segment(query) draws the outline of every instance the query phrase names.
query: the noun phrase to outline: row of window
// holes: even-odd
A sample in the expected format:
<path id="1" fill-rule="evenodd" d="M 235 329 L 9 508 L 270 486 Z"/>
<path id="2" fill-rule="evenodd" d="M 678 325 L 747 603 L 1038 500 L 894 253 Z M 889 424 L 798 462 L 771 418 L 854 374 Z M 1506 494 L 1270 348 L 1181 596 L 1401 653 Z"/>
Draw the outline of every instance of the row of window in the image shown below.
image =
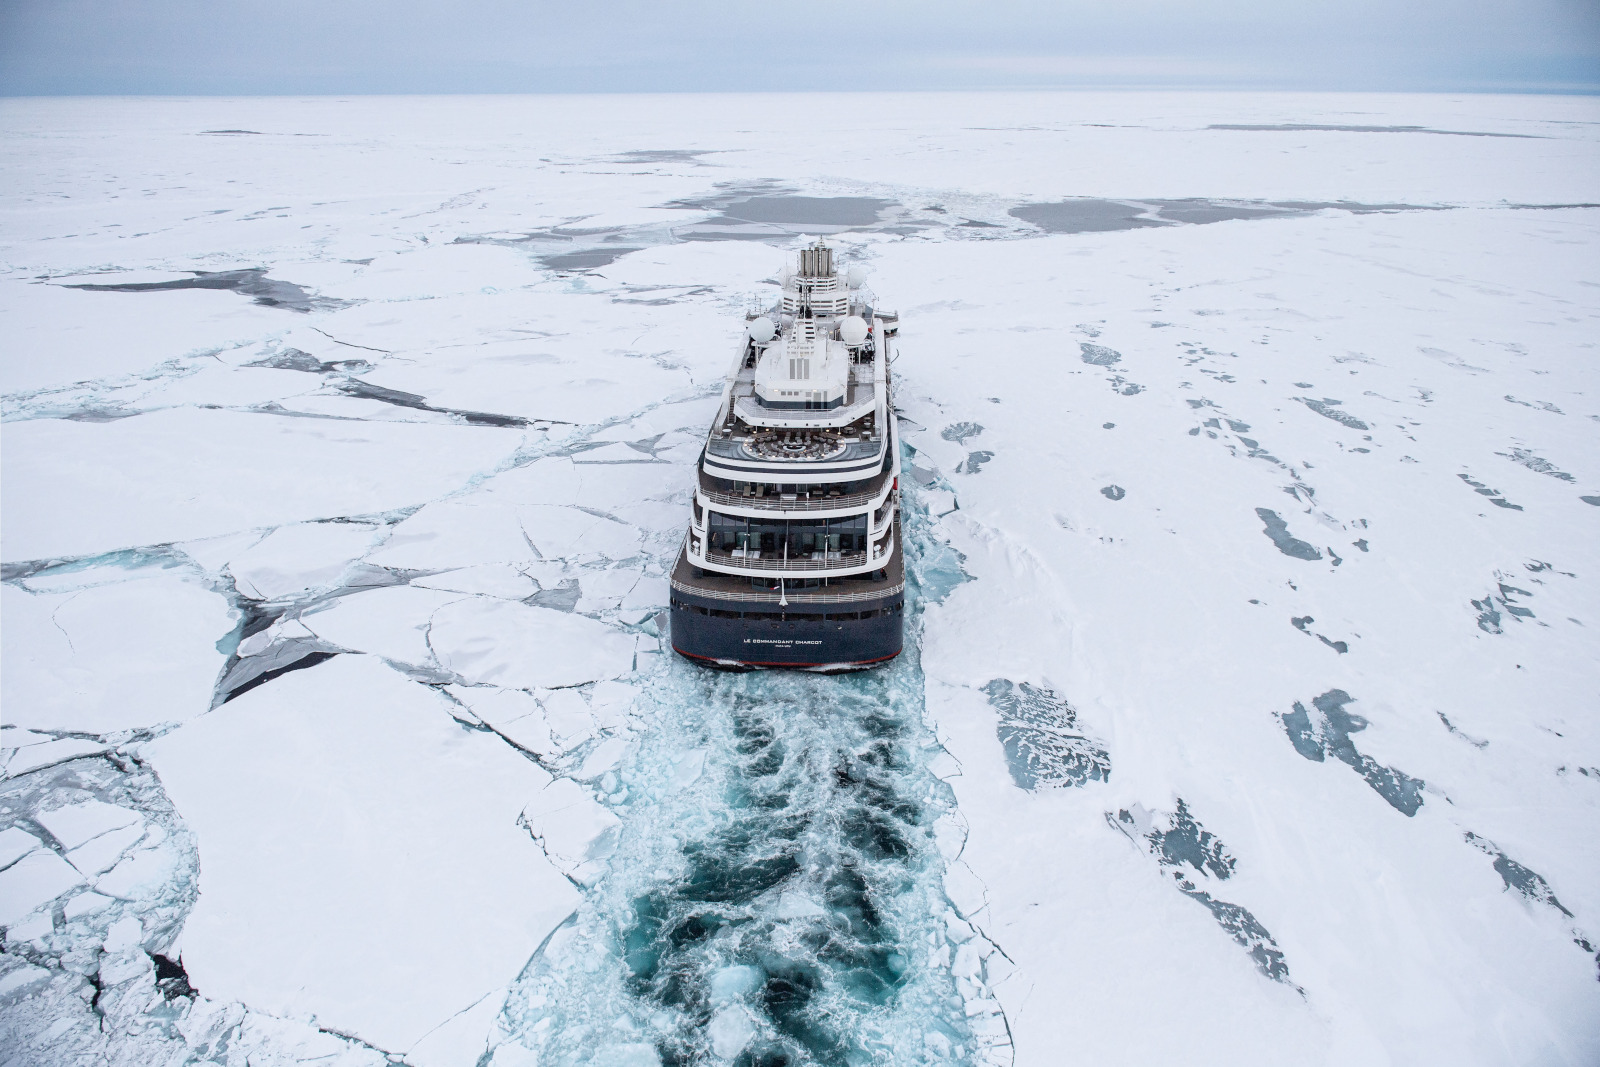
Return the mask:
<path id="1" fill-rule="evenodd" d="M 707 515 L 707 534 L 710 551 L 769 559 L 786 557 L 790 559 L 828 558 L 821 553 L 863 553 L 867 551 L 868 537 L 867 515 L 863 514 L 843 518 L 817 519 L 752 518 L 726 515 L 713 511 Z"/>

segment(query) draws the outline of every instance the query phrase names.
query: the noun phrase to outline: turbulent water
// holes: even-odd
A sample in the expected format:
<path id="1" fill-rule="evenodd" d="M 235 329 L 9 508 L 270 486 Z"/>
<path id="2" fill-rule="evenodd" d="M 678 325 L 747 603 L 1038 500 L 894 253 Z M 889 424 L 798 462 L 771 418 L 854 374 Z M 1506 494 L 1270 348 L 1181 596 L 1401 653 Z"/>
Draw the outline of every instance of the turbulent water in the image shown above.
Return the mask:
<path id="1" fill-rule="evenodd" d="M 904 655 L 887 667 L 842 677 L 780 672 L 723 675 L 674 659 L 650 693 L 654 725 L 630 762 L 600 784 L 622 821 L 604 875 L 597 879 L 583 907 L 549 941 L 521 976 L 500 1019 L 509 1044 L 532 1050 L 538 1063 L 642 1065 L 736 1064 L 740 1067 L 1009 1062 L 1003 1018 L 985 992 L 983 959 L 995 951 L 954 909 L 945 896 L 940 821 L 953 815 L 953 799 L 928 765 L 942 751 L 925 725 L 914 605 Z M 927 547 L 914 520 L 907 548 L 913 602 L 961 580 L 958 562 L 945 550 Z"/>

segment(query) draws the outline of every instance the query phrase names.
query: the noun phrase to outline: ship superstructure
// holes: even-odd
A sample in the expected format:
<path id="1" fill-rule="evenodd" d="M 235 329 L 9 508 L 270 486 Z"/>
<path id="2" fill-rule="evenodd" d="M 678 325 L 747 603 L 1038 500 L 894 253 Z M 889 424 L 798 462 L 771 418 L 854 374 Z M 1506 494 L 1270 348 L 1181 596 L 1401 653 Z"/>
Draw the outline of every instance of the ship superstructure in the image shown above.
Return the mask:
<path id="1" fill-rule="evenodd" d="M 802 249 L 784 276 L 781 302 L 765 314 L 750 317 L 701 456 L 691 523 L 671 579 L 671 632 L 673 648 L 687 656 L 725 667 L 856 668 L 893 658 L 902 648 L 904 589 L 898 502 L 899 455 L 890 391 L 890 363 L 899 318 L 874 309 L 861 270 L 838 274 L 832 249 L 819 240 Z"/>

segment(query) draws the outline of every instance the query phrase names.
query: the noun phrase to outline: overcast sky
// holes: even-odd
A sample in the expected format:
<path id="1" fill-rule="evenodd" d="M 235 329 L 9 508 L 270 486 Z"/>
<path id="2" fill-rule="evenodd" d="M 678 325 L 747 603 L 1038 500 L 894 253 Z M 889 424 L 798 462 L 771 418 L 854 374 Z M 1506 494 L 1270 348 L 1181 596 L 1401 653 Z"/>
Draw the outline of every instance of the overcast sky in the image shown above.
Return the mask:
<path id="1" fill-rule="evenodd" d="M 1133 86 L 1241 88 L 1600 91 L 1600 0 L 1012 0 L 952 3 L 947 0 L 666 0 L 579 0 L 560 4 L 527 0 L 0 0 L 0 94 L 248 94 L 699 91 Z"/>

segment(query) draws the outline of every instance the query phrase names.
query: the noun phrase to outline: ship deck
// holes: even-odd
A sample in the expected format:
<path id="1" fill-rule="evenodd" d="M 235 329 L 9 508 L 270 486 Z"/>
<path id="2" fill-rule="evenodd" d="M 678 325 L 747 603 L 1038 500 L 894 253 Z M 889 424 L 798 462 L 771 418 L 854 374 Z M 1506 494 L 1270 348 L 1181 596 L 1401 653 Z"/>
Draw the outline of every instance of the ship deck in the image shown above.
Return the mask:
<path id="1" fill-rule="evenodd" d="M 880 580 L 861 578 L 828 579 L 826 584 L 815 588 L 786 588 L 782 597 L 796 612 L 822 605 L 845 605 L 884 600 L 902 594 L 905 586 L 903 552 L 899 550 L 897 530 L 897 550 L 885 568 L 885 577 Z M 733 575 L 704 571 L 698 576 L 681 548 L 671 578 L 671 587 L 675 592 L 711 600 L 751 605 L 779 605 L 780 591 L 754 587 L 749 575 Z M 792 582 L 804 579 L 805 574 L 783 575 Z M 746 610 L 763 610 L 756 606 Z"/>

